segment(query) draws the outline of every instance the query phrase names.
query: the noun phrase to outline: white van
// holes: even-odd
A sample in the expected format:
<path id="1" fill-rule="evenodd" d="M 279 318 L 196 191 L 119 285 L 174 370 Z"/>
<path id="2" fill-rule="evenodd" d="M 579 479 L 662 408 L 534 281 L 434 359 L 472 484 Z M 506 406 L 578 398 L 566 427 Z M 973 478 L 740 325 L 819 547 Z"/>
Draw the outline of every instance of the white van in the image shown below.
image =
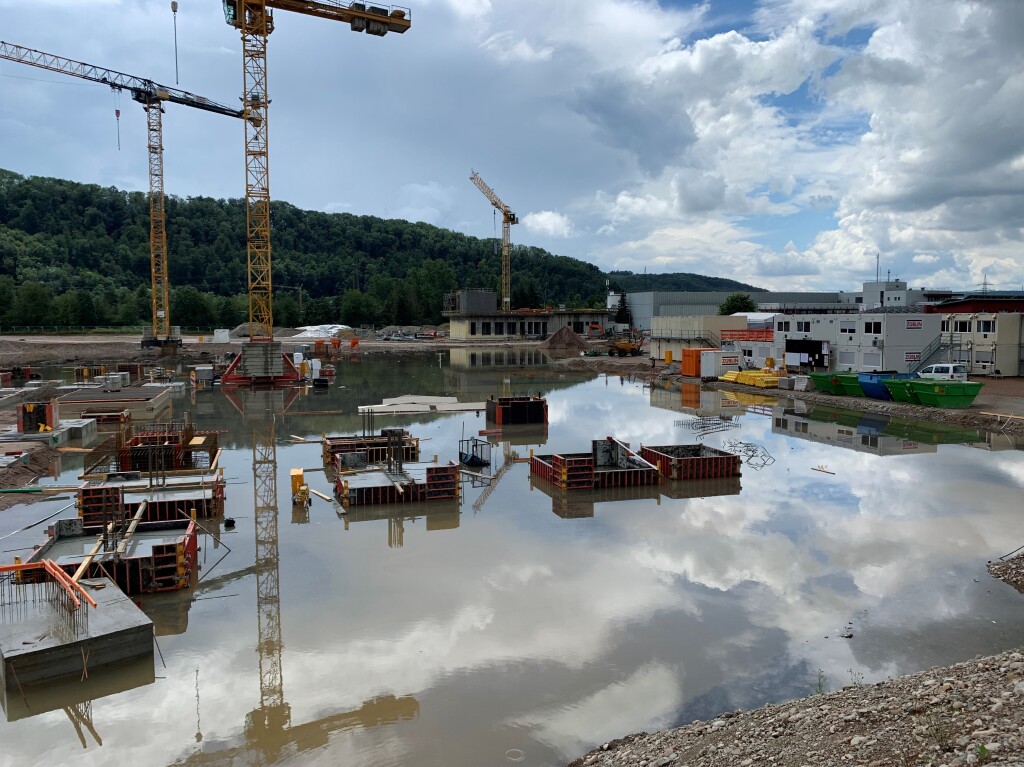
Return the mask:
<path id="1" fill-rule="evenodd" d="M 918 372 L 918 377 L 928 379 L 957 380 L 967 380 L 967 366 L 963 364 L 940 363 L 930 365 Z"/>

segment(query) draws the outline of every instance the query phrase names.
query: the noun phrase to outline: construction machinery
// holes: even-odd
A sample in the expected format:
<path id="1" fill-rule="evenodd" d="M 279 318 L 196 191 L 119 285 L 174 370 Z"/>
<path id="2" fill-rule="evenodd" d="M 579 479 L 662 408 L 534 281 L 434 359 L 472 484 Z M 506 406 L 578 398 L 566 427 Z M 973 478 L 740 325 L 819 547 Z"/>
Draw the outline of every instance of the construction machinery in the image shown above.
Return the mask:
<path id="1" fill-rule="evenodd" d="M 411 27 L 410 10 L 398 7 L 384 7 L 356 2 L 345 4 L 332 0 L 222 0 L 226 23 L 241 32 L 243 61 L 243 110 L 245 114 L 246 216 L 249 316 L 249 342 L 221 379 L 229 383 L 272 383 L 296 381 L 301 378 L 291 361 L 281 356 L 279 343 L 273 340 L 268 124 L 267 51 L 268 38 L 274 29 L 273 10 L 288 11 L 349 24 L 351 30 L 381 37 L 390 32 L 401 34 Z"/>
<path id="2" fill-rule="evenodd" d="M 640 356 L 645 338 L 641 335 L 631 334 L 631 335 L 614 338 L 610 343 L 608 352 L 609 356 L 613 356 L 618 355 L 619 357 L 632 356 Z"/>
<path id="3" fill-rule="evenodd" d="M 150 80 L 0 41 L 0 58 L 107 85 L 114 91 L 128 91 L 134 101 L 142 105 L 147 117 L 148 159 L 150 194 L 150 238 L 152 313 L 151 333 L 142 338 L 142 347 L 159 347 L 170 352 L 181 345 L 180 334 L 171 332 L 170 317 L 163 158 L 162 125 L 163 102 L 187 106 L 220 115 L 246 119 L 247 123 L 260 118 L 258 114 L 248 114 L 243 110 L 225 106 L 188 92 L 158 84 Z"/>
<path id="4" fill-rule="evenodd" d="M 502 295 L 501 311 L 507 313 L 511 312 L 510 261 L 510 251 L 511 247 L 510 232 L 511 225 L 518 224 L 518 217 L 493 191 L 473 169 L 470 179 L 491 203 L 494 208 L 502 213 L 502 232 L 501 255 L 502 263 L 501 267 L 502 281 L 501 291 Z"/>

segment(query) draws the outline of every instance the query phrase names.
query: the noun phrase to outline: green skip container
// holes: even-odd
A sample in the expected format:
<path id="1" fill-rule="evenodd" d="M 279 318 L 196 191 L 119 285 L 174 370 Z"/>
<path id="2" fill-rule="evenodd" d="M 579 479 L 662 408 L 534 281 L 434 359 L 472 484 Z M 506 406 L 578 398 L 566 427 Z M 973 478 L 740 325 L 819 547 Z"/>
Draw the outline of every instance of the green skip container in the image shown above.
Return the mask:
<path id="1" fill-rule="evenodd" d="M 835 377 L 839 384 L 839 388 L 843 394 L 856 397 L 864 397 L 865 395 L 858 377 L 859 373 L 849 373 L 837 374 Z"/>
<path id="2" fill-rule="evenodd" d="M 813 381 L 816 390 L 826 394 L 841 395 L 843 393 L 835 374 L 830 372 L 812 372 L 807 375 Z"/>
<path id="3" fill-rule="evenodd" d="M 966 381 L 947 381 L 931 379 L 908 380 L 909 388 L 917 397 L 922 405 L 944 408 L 966 408 L 970 406 L 982 388 L 983 383 Z"/>
<path id="4" fill-rule="evenodd" d="M 881 382 L 889 391 L 894 401 L 916 404 L 922 404 L 915 393 L 910 387 L 911 379 L 886 379 Z"/>

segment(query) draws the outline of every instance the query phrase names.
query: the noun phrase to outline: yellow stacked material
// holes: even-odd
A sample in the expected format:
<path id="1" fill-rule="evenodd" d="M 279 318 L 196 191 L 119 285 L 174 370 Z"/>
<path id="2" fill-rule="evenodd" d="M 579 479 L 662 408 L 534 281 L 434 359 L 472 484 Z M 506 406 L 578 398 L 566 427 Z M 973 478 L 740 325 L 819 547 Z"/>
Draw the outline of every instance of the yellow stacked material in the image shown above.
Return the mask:
<path id="1" fill-rule="evenodd" d="M 728 371 L 721 376 L 720 380 L 732 382 L 736 382 L 738 377 L 741 373 L 738 371 Z"/>
<path id="2" fill-rule="evenodd" d="M 770 374 L 760 370 L 758 371 L 743 371 L 736 377 L 736 382 L 760 388 L 777 388 L 778 384 L 778 376 L 774 374 Z"/>

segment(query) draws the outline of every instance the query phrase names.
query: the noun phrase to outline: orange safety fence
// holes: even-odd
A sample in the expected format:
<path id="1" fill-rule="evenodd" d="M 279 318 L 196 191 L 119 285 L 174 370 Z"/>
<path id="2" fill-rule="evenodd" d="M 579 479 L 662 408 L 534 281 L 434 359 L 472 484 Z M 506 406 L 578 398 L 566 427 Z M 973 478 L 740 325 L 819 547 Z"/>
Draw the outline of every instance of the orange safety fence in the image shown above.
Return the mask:
<path id="1" fill-rule="evenodd" d="M 0 565 L 0 574 L 7 573 L 20 573 L 37 570 L 43 570 L 50 575 L 53 580 L 62 586 L 77 608 L 81 606 L 80 596 L 94 608 L 98 605 L 85 590 L 55 563 L 51 560 L 43 560 L 39 562 L 23 563 L 8 565 Z"/>

